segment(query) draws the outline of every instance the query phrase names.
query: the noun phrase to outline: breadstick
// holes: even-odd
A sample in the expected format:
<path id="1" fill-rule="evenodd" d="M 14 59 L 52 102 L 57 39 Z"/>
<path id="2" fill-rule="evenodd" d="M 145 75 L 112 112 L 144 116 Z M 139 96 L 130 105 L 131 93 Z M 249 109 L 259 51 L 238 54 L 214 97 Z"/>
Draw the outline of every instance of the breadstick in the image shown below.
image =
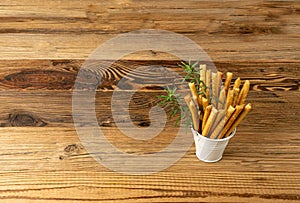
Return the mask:
<path id="1" fill-rule="evenodd" d="M 212 124 L 216 117 L 218 112 L 213 106 L 210 114 L 205 124 L 203 131 L 202 130 L 202 135 L 206 137 L 207 136 L 209 131 L 210 131 Z"/>
<path id="2" fill-rule="evenodd" d="M 211 71 L 209 68 L 206 72 L 206 85 L 207 89 L 210 89 L 211 83 Z"/>
<path id="3" fill-rule="evenodd" d="M 226 74 L 226 79 L 224 84 L 224 88 L 227 95 L 229 89 L 233 74 L 234 73 L 228 72 Z"/>
<path id="4" fill-rule="evenodd" d="M 202 116 L 203 116 L 201 113 L 201 111 L 198 111 L 198 116 L 200 121 L 199 122 L 202 120 Z M 199 129 L 200 127 L 200 122 L 199 124 Z"/>
<path id="5" fill-rule="evenodd" d="M 233 99 L 233 90 L 229 90 L 227 95 L 226 102 L 226 108 L 227 110 L 229 106 L 232 105 Z"/>
<path id="6" fill-rule="evenodd" d="M 211 71 L 209 68 L 206 73 L 206 99 L 207 97 L 209 104 L 210 102 L 211 87 Z"/>
<path id="7" fill-rule="evenodd" d="M 191 98 L 189 94 L 185 96 L 184 99 L 187 105 L 188 107 L 191 100 Z"/>
<path id="8" fill-rule="evenodd" d="M 217 126 L 221 121 L 221 120 L 225 119 L 225 110 L 223 109 L 221 110 L 219 110 L 219 111 L 215 119 L 216 120 L 214 120 L 209 133 L 211 139 L 211 135 Z"/>
<path id="9" fill-rule="evenodd" d="M 189 85 L 190 90 L 192 94 L 192 97 L 195 97 L 193 96 L 198 97 L 198 94 L 194 83 L 190 82 Z"/>
<path id="10" fill-rule="evenodd" d="M 210 89 L 208 87 L 206 90 L 206 97 L 208 101 L 209 104 L 210 98 Z"/>
<path id="11" fill-rule="evenodd" d="M 192 98 L 194 102 L 195 105 L 196 103 L 197 109 L 199 107 L 198 100 L 198 95 L 195 84 L 190 82 L 189 85 L 190 90 L 192 94 Z"/>
<path id="12" fill-rule="evenodd" d="M 210 105 L 205 108 L 203 119 L 202 122 L 202 132 L 204 129 L 204 125 L 205 127 L 208 118 L 210 114 L 212 109 L 212 105 Z"/>
<path id="13" fill-rule="evenodd" d="M 217 73 L 212 73 L 212 100 L 211 102 L 216 109 L 217 107 L 217 103 L 216 98 L 218 98 L 218 82 Z"/>
<path id="14" fill-rule="evenodd" d="M 206 85 L 206 64 L 201 64 L 200 67 L 200 82 L 201 80 L 204 84 L 202 84 L 202 86 L 201 91 L 204 92 L 205 91 L 204 83 Z"/>
<path id="15" fill-rule="evenodd" d="M 196 103 L 196 107 L 199 108 L 198 96 L 193 95 L 192 98 L 194 102 L 195 105 Z"/>
<path id="16" fill-rule="evenodd" d="M 225 118 L 226 123 L 228 120 L 234 112 L 235 110 L 235 108 L 234 107 L 230 105 L 228 109 L 227 110 Z"/>
<path id="17" fill-rule="evenodd" d="M 210 136 L 210 138 L 214 139 L 219 137 L 219 135 L 222 130 L 223 129 L 224 129 L 225 122 L 225 118 L 223 118 L 216 127 L 213 131 Z"/>
<path id="18" fill-rule="evenodd" d="M 233 99 L 232 104 L 234 107 L 238 104 L 238 100 L 240 89 L 238 88 L 234 88 L 233 91 Z"/>
<path id="19" fill-rule="evenodd" d="M 217 96 L 218 94 L 217 99 L 219 96 L 222 84 L 222 81 L 223 73 L 218 71 L 217 74 Z"/>
<path id="20" fill-rule="evenodd" d="M 230 128 L 225 135 L 225 137 L 228 137 L 230 134 L 240 123 L 250 111 L 251 109 L 252 108 L 250 103 L 246 105 L 242 112 L 238 117 L 234 123 L 232 124 Z"/>
<path id="21" fill-rule="evenodd" d="M 208 99 L 207 99 L 203 97 L 202 96 L 202 100 L 203 110 L 205 110 L 208 105 Z"/>
<path id="22" fill-rule="evenodd" d="M 198 101 L 199 107 L 203 106 L 203 104 L 202 100 L 203 96 L 201 95 L 199 95 L 197 99 Z"/>
<path id="23" fill-rule="evenodd" d="M 225 89 L 226 88 L 222 88 L 220 92 L 218 104 L 218 109 L 223 109 L 225 105 L 226 99 L 226 98 L 225 94 L 226 96 Z"/>
<path id="24" fill-rule="evenodd" d="M 224 128 L 222 132 L 219 136 L 218 138 L 220 139 L 223 138 L 231 126 L 237 118 L 242 110 L 243 110 L 244 106 L 245 105 L 238 105 L 238 107 L 237 105 L 233 114 L 226 123 Z"/>
<path id="25" fill-rule="evenodd" d="M 238 88 L 239 88 L 241 83 L 241 79 L 239 78 L 237 78 L 234 83 L 233 89 Z"/>
<path id="26" fill-rule="evenodd" d="M 192 100 L 191 100 L 189 104 L 189 107 L 192 117 L 194 130 L 199 131 L 199 118 L 196 106 Z"/>
<path id="27" fill-rule="evenodd" d="M 238 102 L 238 104 L 244 104 L 244 103 L 246 99 L 250 88 L 250 84 L 249 80 L 246 80 L 239 95 Z"/>

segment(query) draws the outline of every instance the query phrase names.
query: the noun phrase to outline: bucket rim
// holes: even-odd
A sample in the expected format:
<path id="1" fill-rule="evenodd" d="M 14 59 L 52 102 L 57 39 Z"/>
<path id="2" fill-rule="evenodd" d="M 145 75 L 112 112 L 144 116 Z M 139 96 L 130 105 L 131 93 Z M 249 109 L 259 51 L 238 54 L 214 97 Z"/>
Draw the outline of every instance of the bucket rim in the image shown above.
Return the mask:
<path id="1" fill-rule="evenodd" d="M 217 142 L 226 141 L 230 139 L 234 136 L 236 132 L 236 128 L 234 128 L 234 129 L 230 134 L 228 137 L 219 139 L 213 139 L 206 137 L 202 135 L 191 127 L 191 129 L 194 135 L 195 132 L 199 138 L 204 139 L 210 141 Z"/>

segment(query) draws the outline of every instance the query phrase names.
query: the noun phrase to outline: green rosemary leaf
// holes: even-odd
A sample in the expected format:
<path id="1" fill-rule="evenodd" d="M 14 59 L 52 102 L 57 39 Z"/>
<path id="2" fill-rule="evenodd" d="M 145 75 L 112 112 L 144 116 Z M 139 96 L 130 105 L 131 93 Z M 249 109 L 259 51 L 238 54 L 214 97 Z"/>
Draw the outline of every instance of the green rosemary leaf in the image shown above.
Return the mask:
<path id="1" fill-rule="evenodd" d="M 171 115 L 175 116 L 177 114 L 178 110 L 179 109 L 175 109 L 172 113 Z"/>
<path id="2" fill-rule="evenodd" d="M 179 121 L 181 120 L 181 116 L 177 116 L 179 117 L 175 120 L 175 122 L 174 126 L 177 127 L 178 127 Z"/>
<path id="3" fill-rule="evenodd" d="M 160 98 L 158 99 L 164 99 L 169 97 L 164 95 L 160 95 L 156 97 Z"/>
<path id="4" fill-rule="evenodd" d="M 191 116 L 190 114 L 187 106 L 182 106 L 179 104 L 182 99 L 182 95 L 177 93 L 177 87 L 175 86 L 171 88 L 172 87 L 166 86 L 166 91 L 167 95 L 163 95 L 157 98 L 162 99 L 162 101 L 158 104 L 161 105 L 166 109 L 169 108 L 170 112 L 168 118 L 170 119 L 174 117 L 178 116 L 175 121 L 175 126 L 178 126 L 178 123 L 181 121 L 186 124 L 186 128 L 190 126 L 191 126 L 192 122 Z M 196 62 L 192 64 L 191 59 L 187 62 L 182 61 L 177 65 L 184 70 L 182 70 L 185 74 L 184 78 L 183 78 L 182 82 L 191 82 L 195 83 L 196 87 L 199 91 L 199 95 L 204 95 L 206 98 L 206 90 L 207 88 L 203 81 L 200 80 L 200 68 L 198 68 L 199 60 Z"/>

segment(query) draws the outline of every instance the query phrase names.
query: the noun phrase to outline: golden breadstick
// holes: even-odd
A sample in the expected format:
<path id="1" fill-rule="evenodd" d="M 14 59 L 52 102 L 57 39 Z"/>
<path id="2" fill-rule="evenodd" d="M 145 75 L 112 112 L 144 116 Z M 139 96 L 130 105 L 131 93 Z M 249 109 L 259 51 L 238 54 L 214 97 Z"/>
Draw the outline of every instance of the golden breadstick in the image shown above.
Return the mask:
<path id="1" fill-rule="evenodd" d="M 229 89 L 233 74 L 234 73 L 228 72 L 227 71 L 226 78 L 224 85 L 224 88 L 226 92 L 227 95 Z"/>
<path id="2" fill-rule="evenodd" d="M 192 94 L 192 99 L 194 103 L 195 105 L 196 103 L 197 109 L 199 105 L 198 102 L 198 95 L 195 84 L 190 82 L 189 85 L 190 90 Z"/>
<path id="3" fill-rule="evenodd" d="M 205 104 L 205 108 L 203 102 L 204 100 L 202 99 L 204 99 L 203 95 L 199 95 L 198 100 L 200 104 L 199 106 L 199 110 L 201 113 L 200 119 L 202 122 L 203 118 L 204 112 L 206 106 L 209 104 Z M 200 123 L 200 128 L 202 131 L 201 125 Z"/>
<path id="4" fill-rule="evenodd" d="M 233 114 L 226 123 L 224 128 L 218 138 L 220 139 L 223 138 L 231 126 L 239 115 L 242 110 L 243 110 L 244 106 L 245 105 L 238 105 L 238 107 L 237 105 Z"/>
<path id="5" fill-rule="evenodd" d="M 196 106 L 192 100 L 191 100 L 189 104 L 189 107 L 192 117 L 194 130 L 199 131 L 199 118 Z"/>
<path id="6" fill-rule="evenodd" d="M 200 80 L 202 80 L 205 84 L 206 78 L 206 64 L 200 64 L 200 73 L 204 73 L 202 74 L 200 74 Z"/>
<path id="7" fill-rule="evenodd" d="M 217 103 L 216 98 L 218 98 L 218 82 L 217 73 L 212 73 L 212 98 L 211 102 L 216 109 L 217 107 Z"/>
<path id="8" fill-rule="evenodd" d="M 187 105 L 188 107 L 191 100 L 191 96 L 189 94 L 185 96 L 184 99 Z"/>
<path id="9" fill-rule="evenodd" d="M 206 122 L 210 114 L 212 109 L 212 105 L 210 105 L 206 107 L 204 111 L 204 114 L 202 122 L 202 132 L 204 129 L 205 124 L 206 126 Z"/>
<path id="10" fill-rule="evenodd" d="M 230 105 L 228 109 L 227 110 L 225 119 L 226 123 L 231 116 L 235 110 L 235 108 L 234 107 Z"/>
<path id="11" fill-rule="evenodd" d="M 225 119 L 225 116 L 226 112 L 223 108 L 221 111 L 220 109 L 214 121 L 213 121 L 209 134 L 211 139 L 211 135 L 221 120 Z"/>
<path id="12" fill-rule="evenodd" d="M 237 78 L 234 83 L 233 89 L 238 88 L 239 88 L 241 83 L 241 79 L 239 78 Z"/>
<path id="13" fill-rule="evenodd" d="M 198 96 L 193 95 L 192 98 L 194 102 L 195 105 L 196 103 L 196 107 L 199 108 Z"/>
<path id="14" fill-rule="evenodd" d="M 232 104 L 234 107 L 238 104 L 238 100 L 240 89 L 238 88 L 234 88 L 233 91 L 233 99 Z"/>
<path id="15" fill-rule="evenodd" d="M 236 128 L 245 117 L 249 112 L 251 109 L 251 105 L 250 103 L 246 105 L 242 112 L 236 120 L 231 126 L 230 128 L 225 135 L 225 137 L 228 137 L 230 134 L 234 129 L 235 128 Z"/>
<path id="16" fill-rule="evenodd" d="M 229 106 L 232 105 L 233 99 L 233 90 L 229 90 L 227 95 L 226 102 L 226 108 L 227 110 Z"/>
<path id="17" fill-rule="evenodd" d="M 217 74 L 217 83 L 218 81 L 217 88 L 218 86 L 217 91 L 218 98 L 217 96 L 218 99 L 222 85 L 222 81 L 223 73 L 218 71 Z"/>
<path id="18" fill-rule="evenodd" d="M 199 107 L 202 107 L 203 105 L 202 98 L 204 97 L 201 95 L 199 95 L 197 99 L 198 101 Z"/>
<path id="19" fill-rule="evenodd" d="M 203 97 L 202 96 L 202 100 L 203 110 L 205 110 L 208 105 L 208 99 L 207 99 Z"/>
<path id="20" fill-rule="evenodd" d="M 218 109 L 223 109 L 225 105 L 226 99 L 226 97 L 225 88 L 222 88 L 220 92 L 218 104 Z"/>
<path id="21" fill-rule="evenodd" d="M 210 98 L 210 91 L 208 87 L 206 90 L 206 97 L 208 101 L 209 104 Z"/>
<path id="22" fill-rule="evenodd" d="M 202 84 L 202 86 L 201 91 L 204 92 L 205 90 L 204 85 L 205 83 L 206 85 L 206 64 L 201 64 L 200 67 L 200 82 L 201 80 L 204 84 Z"/>
<path id="23" fill-rule="evenodd" d="M 213 106 L 210 114 L 205 124 L 204 128 L 202 132 L 202 135 L 206 137 L 208 134 L 211 128 L 212 124 L 216 117 L 218 112 L 217 109 L 216 110 Z"/>
<path id="24" fill-rule="evenodd" d="M 216 127 L 213 131 L 210 136 L 210 138 L 214 139 L 219 137 L 220 132 L 224 129 L 225 123 L 225 118 L 223 118 Z"/>
<path id="25" fill-rule="evenodd" d="M 238 102 L 238 104 L 244 104 L 244 103 L 246 99 L 250 88 L 250 84 L 249 80 L 246 80 L 239 95 Z"/>
<path id="26" fill-rule="evenodd" d="M 202 116 L 201 111 L 198 111 L 198 116 L 200 120 L 202 120 L 201 117 Z"/>
<path id="27" fill-rule="evenodd" d="M 211 71 L 209 68 L 206 72 L 206 87 L 209 89 L 211 85 Z"/>
<path id="28" fill-rule="evenodd" d="M 198 94 L 194 83 L 190 82 L 189 85 L 189 87 L 193 97 L 196 96 L 194 97 L 198 97 Z"/>

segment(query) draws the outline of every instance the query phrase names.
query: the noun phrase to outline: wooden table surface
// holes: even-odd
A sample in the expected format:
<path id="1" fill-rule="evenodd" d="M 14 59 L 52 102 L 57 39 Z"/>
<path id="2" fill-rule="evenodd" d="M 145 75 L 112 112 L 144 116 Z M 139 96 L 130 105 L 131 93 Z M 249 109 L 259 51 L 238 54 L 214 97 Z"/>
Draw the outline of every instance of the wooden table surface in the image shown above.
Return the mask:
<path id="1" fill-rule="evenodd" d="M 186 202 L 300 202 L 300 110 L 299 92 L 300 70 L 300 4 L 298 0 L 284 1 L 263 1 L 259 0 L 243 1 L 226 0 L 200 1 L 189 0 L 157 1 L 115 0 L 111 1 L 87 0 L 55 0 L 51 1 L 39 0 L 1 0 L 0 5 L 0 142 L 0 202 Z M 132 175 L 112 171 L 95 161 L 80 141 L 75 129 L 72 114 L 72 91 L 77 73 L 91 52 L 105 41 L 123 33 L 141 29 L 160 29 L 175 32 L 187 37 L 199 44 L 213 60 L 218 70 L 233 72 L 235 77 L 249 79 L 252 84 L 248 99 L 253 105 L 253 109 L 245 121 L 241 123 L 236 134 L 230 142 L 221 161 L 216 163 L 206 163 L 199 161 L 195 155 L 195 146 L 191 145 L 183 157 L 166 169 L 152 174 Z M 171 143 L 177 130 L 169 122 L 161 134 L 149 141 L 140 141 L 129 138 L 118 130 L 112 117 L 109 100 L 120 77 L 111 78 L 112 73 L 102 78 L 106 83 L 96 91 L 96 111 L 98 123 L 108 140 L 126 153 L 138 154 L 153 153 Z M 164 65 L 176 70 L 176 62 L 170 55 L 149 50 L 129 55 L 117 63 L 114 70 L 117 75 L 126 75 L 121 68 L 149 64 Z M 135 94 L 131 107 L 131 117 L 136 126 L 142 128 L 149 125 L 148 111 L 155 103 L 156 95 L 161 94 L 161 90 L 147 88 Z M 192 138 L 190 131 L 186 136 Z"/>

